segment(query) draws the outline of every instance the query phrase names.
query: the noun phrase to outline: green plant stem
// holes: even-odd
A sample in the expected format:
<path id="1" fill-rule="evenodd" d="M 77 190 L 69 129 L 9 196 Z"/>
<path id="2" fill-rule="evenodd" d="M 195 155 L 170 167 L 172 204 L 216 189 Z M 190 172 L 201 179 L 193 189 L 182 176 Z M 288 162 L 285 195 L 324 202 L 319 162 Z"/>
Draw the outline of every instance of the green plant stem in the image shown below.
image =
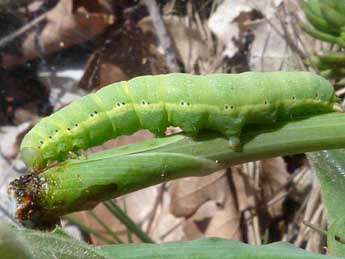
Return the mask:
<path id="1" fill-rule="evenodd" d="M 174 179 L 191 176 L 202 176 L 228 166 L 271 157 L 326 149 L 345 148 L 345 113 L 331 113 L 287 123 L 278 123 L 271 126 L 260 127 L 256 125 L 247 127 L 241 136 L 242 146 L 242 151 L 235 151 L 230 148 L 227 139 L 218 135 L 207 134 L 194 138 L 182 135 L 177 135 L 160 139 L 154 139 L 100 152 L 92 154 L 86 159 L 79 159 L 70 160 L 48 169 L 38 176 L 25 176 L 13 182 L 11 189 L 18 201 L 17 216 L 23 220 L 30 220 L 35 223 L 48 224 L 59 216 L 75 211 L 92 208 L 99 202 L 116 197 L 156 184 Z"/>
<path id="2" fill-rule="evenodd" d="M 326 51 L 328 52 L 324 52 L 318 53 L 318 58 L 319 56 L 320 61 L 328 63 L 341 65 L 345 65 L 345 54 L 344 52 L 336 51 Z"/>
<path id="3" fill-rule="evenodd" d="M 313 27 L 302 22 L 299 22 L 299 26 L 307 33 L 312 36 L 320 40 L 325 41 L 332 43 L 338 44 L 339 45 L 345 47 L 345 41 L 340 37 L 336 37 L 330 34 L 325 33 L 313 28 Z"/>

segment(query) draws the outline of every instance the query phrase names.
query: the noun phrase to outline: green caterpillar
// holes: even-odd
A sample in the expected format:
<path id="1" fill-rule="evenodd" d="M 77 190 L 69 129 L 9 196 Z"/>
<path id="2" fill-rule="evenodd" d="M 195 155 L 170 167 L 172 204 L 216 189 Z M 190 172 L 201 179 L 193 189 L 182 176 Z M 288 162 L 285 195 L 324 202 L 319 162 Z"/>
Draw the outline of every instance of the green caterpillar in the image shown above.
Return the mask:
<path id="1" fill-rule="evenodd" d="M 167 126 L 180 126 L 186 133 L 196 134 L 203 129 L 218 131 L 228 138 L 233 147 L 238 146 L 241 129 L 248 124 L 266 124 L 284 120 L 291 120 L 310 115 L 341 110 L 331 84 L 323 78 L 315 74 L 307 72 L 247 72 L 239 74 L 212 74 L 203 76 L 178 73 L 172 74 L 149 76 L 143 76 L 109 85 L 74 102 L 39 122 L 24 138 L 21 145 L 21 155 L 27 166 L 35 170 L 44 169 L 50 161 L 65 160 L 69 151 L 84 150 L 92 146 L 98 145 L 116 136 L 132 134 L 140 129 L 147 129 L 159 136 L 163 136 Z"/>

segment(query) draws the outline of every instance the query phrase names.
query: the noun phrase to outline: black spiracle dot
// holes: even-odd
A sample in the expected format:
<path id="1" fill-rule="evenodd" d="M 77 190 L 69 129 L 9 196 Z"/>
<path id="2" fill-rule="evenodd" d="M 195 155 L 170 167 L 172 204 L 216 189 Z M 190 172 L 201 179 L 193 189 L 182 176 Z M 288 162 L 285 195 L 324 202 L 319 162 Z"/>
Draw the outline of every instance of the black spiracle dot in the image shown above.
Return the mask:
<path id="1" fill-rule="evenodd" d="M 229 110 L 230 108 L 230 110 L 234 109 L 234 106 L 233 105 L 225 104 L 224 107 L 224 109 Z"/>
<path id="2" fill-rule="evenodd" d="M 58 131 L 60 130 L 55 130 L 56 133 L 60 132 Z"/>
<path id="3" fill-rule="evenodd" d="M 190 106 L 191 105 L 190 102 L 181 101 L 180 104 L 182 106 Z"/>
<path id="4" fill-rule="evenodd" d="M 296 96 L 292 96 L 291 100 L 292 98 L 292 100 L 296 100 Z"/>
<path id="5" fill-rule="evenodd" d="M 266 105 L 270 104 L 271 103 L 267 100 L 265 100 L 264 103 Z"/>
<path id="6" fill-rule="evenodd" d="M 94 117 L 94 114 L 92 113 L 91 112 L 90 117 Z"/>
<path id="7" fill-rule="evenodd" d="M 49 136 L 49 139 L 52 139 L 52 136 Z"/>
<path id="8" fill-rule="evenodd" d="M 42 144 L 43 146 L 44 143 L 41 139 L 40 144 Z"/>
<path id="9" fill-rule="evenodd" d="M 76 124 L 75 123 L 75 127 L 78 127 L 80 125 Z"/>
<path id="10" fill-rule="evenodd" d="M 319 93 L 317 91 L 315 94 L 315 97 L 319 98 L 317 97 L 319 97 Z"/>
<path id="11" fill-rule="evenodd" d="M 125 102 L 116 102 L 116 106 L 119 107 L 126 105 L 125 104 Z"/>
<path id="12" fill-rule="evenodd" d="M 141 104 L 144 105 L 149 105 L 149 102 L 148 102 L 144 100 L 142 100 Z"/>
<path id="13" fill-rule="evenodd" d="M 67 130 L 70 131 L 72 129 L 68 127 Z"/>
<path id="14" fill-rule="evenodd" d="M 98 114 L 98 112 L 96 111 L 94 111 L 94 114 Z"/>

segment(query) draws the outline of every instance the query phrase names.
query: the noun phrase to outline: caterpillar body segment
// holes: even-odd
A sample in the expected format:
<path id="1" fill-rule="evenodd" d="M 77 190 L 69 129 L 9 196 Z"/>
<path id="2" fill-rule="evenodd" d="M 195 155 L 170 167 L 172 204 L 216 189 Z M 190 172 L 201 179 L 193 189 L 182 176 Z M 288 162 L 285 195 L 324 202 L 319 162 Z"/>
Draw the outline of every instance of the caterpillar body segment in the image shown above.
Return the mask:
<path id="1" fill-rule="evenodd" d="M 230 142 L 238 145 L 242 127 L 248 124 L 268 124 L 283 120 L 293 120 L 301 117 L 340 110 L 332 85 L 325 79 L 315 74 L 307 72 L 247 72 L 239 74 L 212 74 L 204 76 L 185 74 L 180 73 L 150 76 L 143 76 L 109 85 L 74 102 L 42 120 L 25 136 L 21 145 L 21 155 L 27 166 L 35 170 L 44 169 L 49 161 L 60 161 L 65 159 L 69 151 L 84 150 L 89 147 L 97 145 L 117 136 L 131 134 L 140 129 L 148 129 L 157 135 L 162 136 L 167 126 L 180 126 L 186 133 L 197 134 L 201 129 L 215 130 L 229 138 Z"/>

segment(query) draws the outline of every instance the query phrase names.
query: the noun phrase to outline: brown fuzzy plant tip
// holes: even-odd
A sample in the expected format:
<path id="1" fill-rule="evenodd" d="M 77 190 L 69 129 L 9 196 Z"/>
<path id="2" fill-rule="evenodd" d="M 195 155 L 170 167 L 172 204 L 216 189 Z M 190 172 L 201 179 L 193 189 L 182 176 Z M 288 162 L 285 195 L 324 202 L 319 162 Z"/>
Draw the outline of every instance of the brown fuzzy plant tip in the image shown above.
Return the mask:
<path id="1" fill-rule="evenodd" d="M 54 223 L 50 222 L 47 225 L 46 221 L 42 219 L 42 223 L 41 221 L 35 218 L 35 212 L 38 211 L 45 210 L 42 206 L 41 199 L 43 193 L 46 189 L 46 181 L 44 177 L 39 176 L 32 174 L 27 174 L 29 175 L 24 175 L 19 178 L 11 182 L 8 191 L 9 195 L 15 199 L 17 203 L 16 215 L 17 219 L 25 225 L 29 227 L 48 228 Z"/>

